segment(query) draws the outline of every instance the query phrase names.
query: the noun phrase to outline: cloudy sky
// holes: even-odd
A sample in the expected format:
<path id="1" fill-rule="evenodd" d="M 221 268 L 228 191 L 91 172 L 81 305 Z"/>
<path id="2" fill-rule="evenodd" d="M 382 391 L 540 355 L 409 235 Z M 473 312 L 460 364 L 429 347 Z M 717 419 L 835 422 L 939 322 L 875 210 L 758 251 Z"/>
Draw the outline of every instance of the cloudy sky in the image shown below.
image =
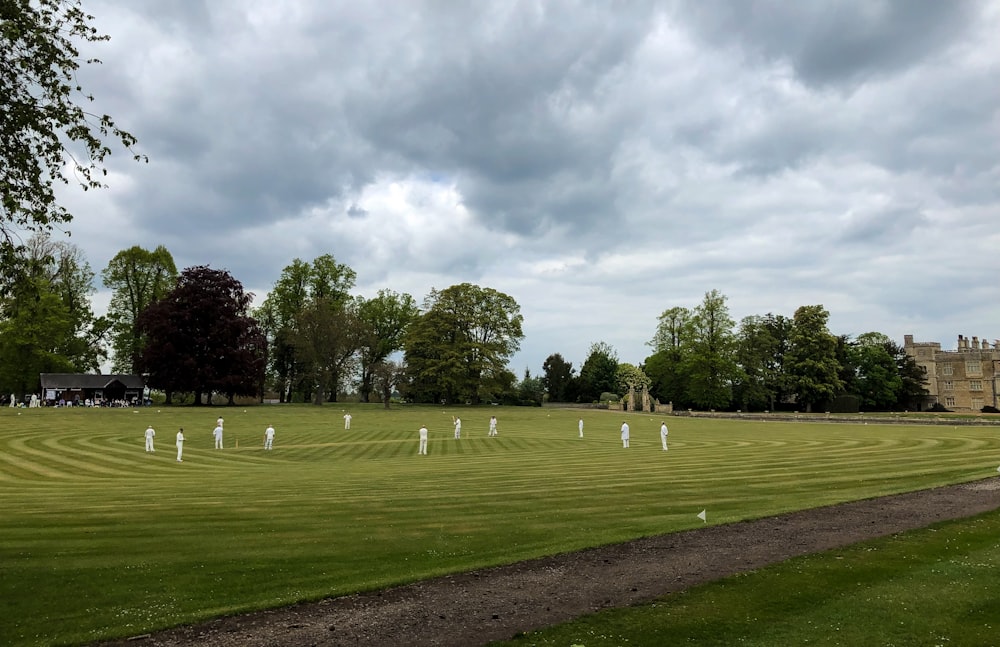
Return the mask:
<path id="1" fill-rule="evenodd" d="M 901 343 L 904 333 L 954 349 L 957 334 L 1000 337 L 1000 3 L 926 0 L 577 2 L 561 0 L 508 2 L 269 0 L 85 0 L 85 6 L 111 40 L 88 50 L 103 61 L 78 75 L 102 111 L 138 137 L 147 165 L 115 151 L 105 192 L 64 191 L 63 201 L 76 213 L 71 235 L 98 274 L 120 249 L 166 245 L 180 268 L 204 264 L 228 270 L 261 300 L 289 262 L 330 253 L 357 272 L 356 294 L 372 297 L 381 287 L 412 294 L 420 302 L 431 289 L 469 282 L 506 292 L 521 305 L 525 338 L 510 368 L 538 374 L 547 355 L 559 352 L 578 369 L 595 341 L 614 346 L 622 362 L 642 363 L 661 312 L 673 306 L 695 307 L 712 288 L 725 293 L 733 320 L 768 312 L 790 316 L 801 305 L 824 304 L 834 334 L 886 333 Z M 98 293 L 94 310 L 104 310 L 109 295 Z"/>

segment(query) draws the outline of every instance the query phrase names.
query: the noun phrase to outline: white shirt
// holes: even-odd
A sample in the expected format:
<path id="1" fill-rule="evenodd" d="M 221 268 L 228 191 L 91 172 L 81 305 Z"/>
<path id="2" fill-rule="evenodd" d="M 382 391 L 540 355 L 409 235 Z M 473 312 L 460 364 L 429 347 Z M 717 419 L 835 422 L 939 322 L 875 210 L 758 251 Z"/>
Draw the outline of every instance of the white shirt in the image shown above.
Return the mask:
<path id="1" fill-rule="evenodd" d="M 185 441 L 183 433 L 179 431 L 177 434 L 176 439 L 177 444 L 180 445 Z"/>
<path id="2" fill-rule="evenodd" d="M 428 431 L 426 427 L 421 427 L 419 430 L 419 434 L 421 439 L 426 440 L 428 436 Z"/>
<path id="3" fill-rule="evenodd" d="M 214 436 L 218 438 L 222 436 L 223 430 L 222 426 L 220 425 L 215 428 L 213 432 Z"/>
<path id="4" fill-rule="evenodd" d="M 145 432 L 145 436 L 147 439 L 151 439 L 155 436 L 155 432 L 153 428 L 149 427 Z"/>
<path id="5" fill-rule="evenodd" d="M 626 440 L 629 436 L 629 427 L 627 423 L 623 423 L 622 427 L 621 428 L 621 437 Z"/>
<path id="6" fill-rule="evenodd" d="M 667 427 L 664 422 L 661 426 L 660 434 L 661 432 L 661 437 L 665 439 L 668 435 L 668 431 Z"/>
<path id="7" fill-rule="evenodd" d="M 269 426 L 265 431 L 265 436 L 269 439 L 273 439 L 275 432 L 274 428 Z"/>
<path id="8" fill-rule="evenodd" d="M 221 417 L 217 419 L 217 426 L 219 427 L 223 427 L 224 419 Z"/>

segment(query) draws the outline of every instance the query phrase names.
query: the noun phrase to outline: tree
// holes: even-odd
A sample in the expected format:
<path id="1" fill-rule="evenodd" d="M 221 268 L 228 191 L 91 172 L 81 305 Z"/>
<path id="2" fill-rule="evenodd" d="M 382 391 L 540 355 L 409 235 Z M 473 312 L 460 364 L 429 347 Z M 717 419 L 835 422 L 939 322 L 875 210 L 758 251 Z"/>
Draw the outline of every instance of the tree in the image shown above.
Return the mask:
<path id="1" fill-rule="evenodd" d="M 549 401 L 556 402 L 567 402 L 567 393 L 574 376 L 574 371 L 572 363 L 566 361 L 558 352 L 551 355 L 544 361 L 542 383 L 545 390 L 549 397 Z"/>
<path id="2" fill-rule="evenodd" d="M 257 322 L 248 314 L 253 295 L 244 291 L 241 283 L 225 271 L 212 269 L 206 266 L 195 266 L 181 272 L 176 285 L 164 298 L 151 304 L 139 317 L 140 332 L 148 341 L 142 353 L 141 369 L 149 375 L 147 382 L 151 387 L 165 390 L 169 404 L 173 392 L 192 392 L 195 405 L 202 405 L 202 395 L 207 393 L 210 404 L 213 391 L 225 393 L 231 403 L 235 395 L 259 395 L 263 383 L 266 360 L 266 339 Z"/>
<path id="3" fill-rule="evenodd" d="M 597 401 L 603 393 L 617 391 L 617 379 L 618 359 L 617 352 L 609 345 L 602 341 L 591 345 L 588 356 L 580 370 L 579 382 L 580 393 L 579 398 L 581 402 L 590 402 Z"/>
<path id="4" fill-rule="evenodd" d="M 323 405 L 325 395 L 332 401 L 336 401 L 340 378 L 346 371 L 349 361 L 357 347 L 357 316 L 353 309 L 335 297 L 320 296 L 309 301 L 299 316 L 296 327 L 297 333 L 293 340 L 297 356 L 301 359 L 303 379 L 307 382 L 315 405 Z"/>
<path id="5" fill-rule="evenodd" d="M 0 14 L 0 140 L 0 265 L 10 280 L 17 270 L 18 230 L 44 232 L 71 221 L 71 213 L 56 201 L 54 182 L 69 184 L 65 169 L 69 158 L 73 177 L 84 190 L 103 187 L 104 160 L 112 151 L 104 139 L 115 139 L 128 150 L 137 142 L 134 136 L 118 127 L 109 115 L 96 116 L 85 111 L 85 105 L 93 100 L 78 83 L 75 72 L 82 66 L 77 43 L 108 40 L 89 23 L 94 19 L 82 10 L 82 0 L 16 0 L 3 2 Z M 98 59 L 87 59 L 85 63 L 99 63 Z M 145 156 L 133 155 L 137 161 Z"/>
<path id="6" fill-rule="evenodd" d="M 512 297 L 496 290 L 463 282 L 440 291 L 432 290 L 424 302 L 424 311 L 413 323 L 406 334 L 404 345 L 411 395 L 421 401 L 469 402 L 480 403 L 485 397 L 490 399 L 506 386 L 505 367 L 509 358 L 519 347 L 523 337 L 521 308 Z"/>
<path id="7" fill-rule="evenodd" d="M 928 392 L 926 386 L 928 381 L 925 369 L 918 364 L 915 358 L 907 354 L 905 348 L 892 341 L 890 352 L 896 361 L 898 372 L 901 380 L 901 384 L 897 400 L 893 407 L 897 410 L 919 410 L 920 406 Z"/>
<path id="8" fill-rule="evenodd" d="M 663 312 L 658 319 L 657 329 L 652 340 L 646 343 L 654 348 L 655 353 L 644 361 L 644 369 L 651 380 L 651 390 L 660 400 L 670 402 L 679 407 L 691 404 L 687 392 L 688 374 L 685 360 L 693 334 L 691 326 L 692 312 L 686 308 L 674 307 Z"/>
<path id="9" fill-rule="evenodd" d="M 361 402 L 367 402 L 374 387 L 374 379 L 375 369 L 384 363 L 391 354 L 401 349 L 406 330 L 419 314 L 419 309 L 411 294 L 399 294 L 383 288 L 373 299 L 358 299 L 357 308 L 359 328 L 359 362 L 361 373 L 361 383 L 359 389 Z"/>
<path id="10" fill-rule="evenodd" d="M 789 349 L 785 356 L 785 366 L 791 388 L 799 404 L 804 405 L 807 412 L 811 412 L 813 407 L 827 403 L 842 390 L 843 384 L 838 374 L 840 365 L 836 358 L 837 338 L 828 331 L 827 324 L 829 314 L 822 305 L 800 306 L 795 312 L 789 337 Z"/>
<path id="11" fill-rule="evenodd" d="M 526 367 L 523 380 L 518 384 L 518 404 L 525 406 L 541 406 L 544 393 L 544 388 L 541 378 L 531 376 L 530 371 Z"/>
<path id="12" fill-rule="evenodd" d="M 21 394 L 38 391 L 40 372 L 83 372 L 97 369 L 103 356 L 102 341 L 107 328 L 105 319 L 93 317 L 89 298 L 93 292 L 93 273 L 79 248 L 65 241 L 54 242 L 46 233 L 38 233 L 31 237 L 15 256 L 22 279 L 11 286 L 0 301 L 0 386 L 5 391 L 9 388 Z"/>
<path id="13" fill-rule="evenodd" d="M 374 366 L 372 370 L 373 380 L 373 385 L 381 395 L 384 408 L 389 410 L 393 391 L 397 384 L 402 380 L 405 375 L 405 368 L 402 364 L 388 360 L 383 360 Z"/>
<path id="14" fill-rule="evenodd" d="M 354 285 L 356 274 L 350 267 L 336 262 L 332 255 L 327 254 L 316 258 L 311 264 L 297 259 L 284 268 L 280 277 L 260 308 L 254 314 L 268 337 L 270 351 L 269 356 L 270 376 L 282 402 L 291 402 L 296 391 L 305 399 L 313 399 L 315 376 L 324 372 L 309 366 L 304 354 L 309 346 L 313 349 L 310 356 L 314 357 L 324 342 L 320 339 L 306 339 L 299 328 L 304 316 L 309 316 L 314 335 L 325 329 L 316 318 L 322 314 L 317 309 L 316 302 L 322 300 L 327 308 L 344 309 L 350 299 L 349 291 Z M 339 380 L 339 374 L 329 373 L 328 380 Z M 335 384 L 331 394 L 336 397 Z M 325 392 L 330 384 L 323 384 Z"/>
<path id="15" fill-rule="evenodd" d="M 788 337 L 791 321 L 783 316 L 770 314 L 762 316 L 754 315 L 745 317 L 741 322 L 736 337 L 736 361 L 740 369 L 734 388 L 734 395 L 742 410 L 764 409 L 774 410 L 776 402 L 783 395 L 785 382 L 783 364 L 788 345 Z"/>
<path id="16" fill-rule="evenodd" d="M 111 259 L 101 275 L 104 285 L 112 290 L 107 317 L 111 325 L 111 342 L 113 353 L 113 371 L 129 373 L 137 372 L 145 342 L 140 332 L 138 322 L 140 314 L 152 303 L 164 297 L 174 286 L 177 276 L 177 270 L 171 253 L 161 244 L 152 251 L 136 246 L 120 251 Z"/>
<path id="17" fill-rule="evenodd" d="M 695 406 L 707 409 L 716 409 L 728 407 L 732 397 L 731 385 L 738 372 L 734 357 L 735 346 L 734 323 L 729 314 L 725 296 L 715 290 L 705 294 L 703 301 L 694 311 L 690 321 L 691 338 L 689 351 L 685 356 L 685 366 L 688 380 L 687 391 L 689 397 Z"/>
<path id="18" fill-rule="evenodd" d="M 886 410 L 897 402 L 903 383 L 898 370 L 896 360 L 890 352 L 893 342 L 885 334 L 874 332 L 860 334 L 849 348 L 849 353 L 856 371 L 857 394 L 862 408 L 868 410 Z"/>

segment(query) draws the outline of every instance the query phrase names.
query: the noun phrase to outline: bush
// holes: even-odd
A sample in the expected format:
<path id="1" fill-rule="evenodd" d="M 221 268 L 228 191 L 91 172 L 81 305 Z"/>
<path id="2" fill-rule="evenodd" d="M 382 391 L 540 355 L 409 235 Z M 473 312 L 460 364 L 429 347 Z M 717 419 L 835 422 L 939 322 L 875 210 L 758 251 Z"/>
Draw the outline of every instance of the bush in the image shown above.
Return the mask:
<path id="1" fill-rule="evenodd" d="M 608 401 L 617 402 L 621 400 L 621 397 L 613 393 L 607 392 L 602 392 L 598 401 L 602 403 L 607 403 Z"/>
<path id="2" fill-rule="evenodd" d="M 996 407 L 989 405 L 987 405 L 982 408 L 981 412 L 984 413 L 1000 413 L 1000 409 Z"/>
<path id="3" fill-rule="evenodd" d="M 933 412 L 949 412 L 951 411 L 939 403 L 935 403 L 933 406 L 928 409 L 928 411 Z"/>

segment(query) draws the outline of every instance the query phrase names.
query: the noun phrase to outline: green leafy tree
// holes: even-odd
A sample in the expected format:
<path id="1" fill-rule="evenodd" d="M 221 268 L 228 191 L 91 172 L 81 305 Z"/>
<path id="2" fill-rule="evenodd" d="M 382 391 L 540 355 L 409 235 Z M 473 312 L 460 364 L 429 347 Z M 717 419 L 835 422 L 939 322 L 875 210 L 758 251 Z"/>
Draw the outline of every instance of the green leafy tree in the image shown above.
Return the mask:
<path id="1" fill-rule="evenodd" d="M 580 391 L 579 398 L 580 402 L 593 402 L 599 399 L 602 393 L 609 392 L 617 392 L 617 371 L 619 362 L 617 352 L 607 343 L 601 341 L 592 344 L 587 358 L 581 368 L 579 379 Z"/>
<path id="2" fill-rule="evenodd" d="M 40 372 L 85 372 L 97 369 L 104 355 L 102 343 L 107 327 L 105 319 L 93 317 L 90 298 L 94 291 L 93 282 L 94 275 L 78 246 L 64 241 L 55 242 L 44 232 L 31 237 L 16 255 L 22 280 L 11 286 L 0 301 L 0 386 L 6 391 L 8 387 L 22 395 L 29 392 L 38 392 Z"/>
<path id="3" fill-rule="evenodd" d="M 291 402 L 295 393 L 305 400 L 313 399 L 317 375 L 325 375 L 328 382 L 322 385 L 324 391 L 330 390 L 335 399 L 341 370 L 346 359 L 339 362 L 342 367 L 330 372 L 308 365 L 324 345 L 322 339 L 309 339 L 306 335 L 317 334 L 326 329 L 321 323 L 336 320 L 343 322 L 354 321 L 342 313 L 324 313 L 315 305 L 321 300 L 324 308 L 341 311 L 348 307 L 350 299 L 349 291 L 353 288 L 357 274 L 349 267 L 336 261 L 332 255 L 322 255 L 309 264 L 297 258 L 286 267 L 259 309 L 254 314 L 267 336 L 269 344 L 269 369 L 270 381 L 278 392 L 280 401 Z M 300 327 L 304 316 L 309 319 L 310 329 L 304 332 Z M 342 349 L 337 348 L 335 355 L 342 356 Z M 338 336 L 343 342 L 350 337 Z"/>
<path id="4" fill-rule="evenodd" d="M 735 324 L 729 315 L 726 297 L 715 289 L 705 294 L 703 301 L 694 311 L 690 321 L 691 339 L 688 352 L 685 356 L 685 367 L 688 381 L 687 388 L 688 396 L 695 406 L 707 409 L 719 409 L 728 407 L 732 397 L 732 382 L 736 378 L 738 369 L 735 360 L 736 341 L 733 329 Z"/>
<path id="5" fill-rule="evenodd" d="M 151 251 L 135 246 L 118 252 L 111 260 L 101 274 L 104 286 L 112 290 L 107 316 L 111 327 L 111 344 L 113 352 L 113 371 L 132 374 L 137 371 L 145 343 L 138 324 L 140 314 L 152 303 L 162 298 L 175 286 L 177 270 L 171 254 L 162 244 Z"/>
<path id="6" fill-rule="evenodd" d="M 299 314 L 294 341 L 295 350 L 303 368 L 302 377 L 307 382 L 315 405 L 322 405 L 326 396 L 331 401 L 336 401 L 341 377 L 347 372 L 350 361 L 358 346 L 357 337 L 358 325 L 356 311 L 349 304 L 327 296 L 321 296 L 310 300 Z"/>
<path id="7" fill-rule="evenodd" d="M 102 187 L 106 171 L 103 160 L 112 152 L 105 139 L 117 140 L 128 150 L 137 142 L 133 135 L 117 127 L 111 116 L 90 114 L 85 106 L 94 100 L 79 84 L 76 74 L 82 63 L 100 63 L 95 59 L 81 60 L 78 43 L 108 40 L 90 24 L 93 18 L 82 10 L 82 0 L 6 0 L 0 4 L 0 165 L 0 266 L 9 280 L 15 277 L 18 268 L 17 251 L 20 246 L 18 231 L 46 231 L 69 222 L 72 214 L 56 200 L 55 183 L 68 184 L 71 178 L 85 190 Z M 72 169 L 71 176 L 66 174 L 67 158 Z"/>
<path id="8" fill-rule="evenodd" d="M 646 343 L 654 348 L 654 354 L 646 359 L 643 365 L 645 371 L 652 381 L 651 392 L 662 401 L 673 403 L 676 407 L 688 407 L 691 403 L 687 393 L 688 374 L 685 360 L 693 337 L 691 325 L 692 313 L 688 308 L 674 307 L 663 312 L 658 319 L 657 329 L 652 340 Z"/>
<path id="9" fill-rule="evenodd" d="M 897 400 L 893 407 L 897 410 L 919 410 L 920 406 L 928 392 L 927 386 L 928 380 L 924 368 L 919 365 L 914 358 L 907 354 L 904 347 L 891 341 L 890 353 L 895 359 L 901 382 Z"/>
<path id="10" fill-rule="evenodd" d="M 828 403 L 843 390 L 843 382 L 839 376 L 840 364 L 837 360 L 837 338 L 828 331 L 827 324 L 829 314 L 822 305 L 800 306 L 795 312 L 789 337 L 789 348 L 785 358 L 785 366 L 791 388 L 799 404 L 804 406 L 807 412 L 812 412 L 814 407 Z"/>
<path id="11" fill-rule="evenodd" d="M 494 289 L 463 283 L 438 291 L 433 289 L 424 302 L 424 311 L 409 328 L 404 343 L 411 395 L 421 401 L 469 402 L 478 403 L 485 398 L 492 399 L 503 387 L 505 367 L 510 357 L 519 347 L 523 337 L 521 308 L 512 297 Z"/>
<path id="12" fill-rule="evenodd" d="M 400 363 L 389 360 L 383 360 L 374 366 L 372 370 L 373 380 L 373 385 L 381 395 L 383 404 L 386 410 L 390 409 L 391 399 L 395 388 L 403 379 L 405 375 L 405 367 Z"/>
<path id="13" fill-rule="evenodd" d="M 734 395 L 742 410 L 766 409 L 774 410 L 776 403 L 783 395 L 785 388 L 783 361 L 787 349 L 791 320 L 779 315 L 768 314 L 763 316 L 755 315 L 746 317 L 741 321 L 736 337 L 736 360 L 739 367 L 739 372 L 734 388 Z"/>
<path id="14" fill-rule="evenodd" d="M 195 405 L 202 405 L 202 395 L 208 395 L 209 404 L 213 392 L 225 393 L 231 403 L 235 395 L 258 396 L 263 385 L 266 360 L 266 339 L 257 322 L 248 314 L 253 295 L 244 291 L 241 283 L 225 271 L 197 265 L 181 272 L 176 285 L 164 298 L 151 304 L 140 316 L 140 330 L 147 340 L 141 363 L 142 370 L 149 374 L 147 382 L 151 387 L 165 390 L 168 404 L 174 392 L 193 392 Z"/>
<path id="15" fill-rule="evenodd" d="M 547 357 L 543 364 L 543 372 L 542 383 L 550 402 L 566 402 L 569 389 L 574 376 L 574 371 L 572 363 L 566 361 L 558 352 Z"/>
<path id="16" fill-rule="evenodd" d="M 407 329 L 419 314 L 419 308 L 411 295 L 396 293 L 390 290 L 384 289 L 379 291 L 377 296 L 367 300 L 359 297 L 357 305 L 359 332 L 359 364 L 361 375 L 359 394 L 362 402 L 368 402 L 370 394 L 373 390 L 376 368 L 383 365 L 391 354 L 402 349 L 403 339 Z"/>
<path id="17" fill-rule="evenodd" d="M 524 379 L 518 384 L 518 394 L 519 404 L 523 406 L 541 406 L 544 393 L 544 388 L 542 379 L 531 375 L 529 369 L 525 369 Z"/>
<path id="18" fill-rule="evenodd" d="M 868 410 L 886 410 L 892 407 L 898 400 L 903 384 L 896 361 L 891 352 L 893 341 L 882 333 L 874 332 L 860 334 L 850 347 L 849 353 L 857 373 L 857 394 L 860 398 L 861 408 Z"/>

